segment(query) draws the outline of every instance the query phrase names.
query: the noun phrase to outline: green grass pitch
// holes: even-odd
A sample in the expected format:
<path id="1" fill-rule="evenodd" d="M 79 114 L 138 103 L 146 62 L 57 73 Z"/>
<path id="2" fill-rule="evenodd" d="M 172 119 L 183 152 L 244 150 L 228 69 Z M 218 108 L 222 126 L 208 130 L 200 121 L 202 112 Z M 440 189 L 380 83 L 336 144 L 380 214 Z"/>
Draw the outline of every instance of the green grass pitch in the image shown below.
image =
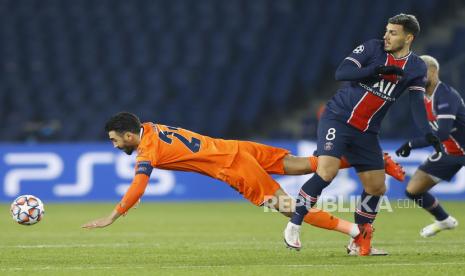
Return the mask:
<path id="1" fill-rule="evenodd" d="M 375 225 L 374 246 L 388 250 L 391 255 L 386 257 L 346 257 L 344 247 L 349 239 L 339 233 L 322 230 L 306 225 L 302 232 L 303 249 L 299 253 L 285 248 L 282 239 L 282 231 L 287 221 L 281 214 L 268 212 L 244 202 L 186 203 L 153 203 L 143 202 L 140 206 L 107 228 L 94 230 L 81 230 L 80 225 L 89 220 L 108 214 L 115 204 L 46 204 L 46 214 L 43 221 L 33 226 L 16 225 L 9 216 L 9 206 L 2 203 L 0 217 L 0 275 L 20 274 L 25 275 L 181 275 L 189 274 L 214 275 L 368 275 L 401 274 L 436 275 L 440 274 L 463 275 L 465 271 L 465 228 L 459 225 L 456 230 L 443 232 L 434 238 L 424 239 L 418 234 L 421 227 L 431 222 L 431 218 L 419 208 L 395 209 L 393 213 L 384 212 L 379 215 Z M 445 202 L 444 206 L 461 222 L 465 224 L 465 202 Z M 342 213 L 338 216 L 352 220 L 352 213 Z"/>

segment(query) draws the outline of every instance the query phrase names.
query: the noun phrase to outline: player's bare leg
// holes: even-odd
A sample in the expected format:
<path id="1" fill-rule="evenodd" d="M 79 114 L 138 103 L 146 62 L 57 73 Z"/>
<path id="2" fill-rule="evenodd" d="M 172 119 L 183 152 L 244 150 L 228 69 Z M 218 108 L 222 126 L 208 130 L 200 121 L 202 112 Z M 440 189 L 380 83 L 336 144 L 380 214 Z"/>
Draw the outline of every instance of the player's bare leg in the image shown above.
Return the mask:
<path id="1" fill-rule="evenodd" d="M 286 175 L 299 175 L 308 174 L 316 172 L 318 165 L 318 157 L 316 156 L 303 157 L 295 156 L 289 154 L 283 158 L 284 171 Z M 403 181 L 405 178 L 405 172 L 401 165 L 392 160 L 392 159 L 388 153 L 384 153 L 385 169 L 386 173 L 390 175 L 399 181 Z M 342 156 L 340 165 L 340 169 L 349 168 L 351 166 L 346 159 Z"/>
<path id="2" fill-rule="evenodd" d="M 407 186 L 406 191 L 406 195 L 420 206 L 430 213 L 436 218 L 435 222 L 426 226 L 420 232 L 421 237 L 431 237 L 444 230 L 453 229 L 458 226 L 458 221 L 453 217 L 447 214 L 434 196 L 428 192 L 432 187 L 438 183 L 440 179 L 435 178 L 423 171 L 419 169 L 414 174 Z"/>
<path id="3" fill-rule="evenodd" d="M 318 157 L 316 156 L 301 157 L 288 154 L 283 158 L 284 174 L 287 175 L 301 175 L 313 173 L 317 172 L 318 162 Z M 344 159 L 346 158 L 341 158 L 340 169 L 348 168 L 352 166 Z"/>

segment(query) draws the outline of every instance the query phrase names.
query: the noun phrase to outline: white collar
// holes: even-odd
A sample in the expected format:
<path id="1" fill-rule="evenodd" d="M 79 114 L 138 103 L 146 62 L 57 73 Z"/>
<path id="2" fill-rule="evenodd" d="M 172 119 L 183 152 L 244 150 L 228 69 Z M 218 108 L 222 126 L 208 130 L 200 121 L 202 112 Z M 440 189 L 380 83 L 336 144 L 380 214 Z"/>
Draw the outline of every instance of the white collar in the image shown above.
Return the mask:
<path id="1" fill-rule="evenodd" d="M 139 137 L 141 140 L 144 132 L 144 128 L 142 127 L 141 126 L 139 134 Z"/>

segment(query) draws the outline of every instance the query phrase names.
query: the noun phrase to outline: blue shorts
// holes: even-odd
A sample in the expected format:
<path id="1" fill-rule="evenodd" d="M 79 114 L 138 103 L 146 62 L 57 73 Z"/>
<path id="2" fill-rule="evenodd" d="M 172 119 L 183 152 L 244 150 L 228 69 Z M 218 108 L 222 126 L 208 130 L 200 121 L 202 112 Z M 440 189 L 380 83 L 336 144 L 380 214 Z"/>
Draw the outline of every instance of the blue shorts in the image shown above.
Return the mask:
<path id="1" fill-rule="evenodd" d="M 318 156 L 323 155 L 331 156 L 339 158 L 343 155 L 356 170 L 358 172 L 373 170 L 384 170 L 384 163 L 382 150 L 379 144 L 379 139 L 377 134 L 369 132 L 362 132 L 346 123 L 330 118 L 324 114 L 320 120 L 318 127 L 317 154 Z"/>
<path id="2" fill-rule="evenodd" d="M 442 180 L 450 181 L 457 172 L 461 169 L 463 165 L 457 162 L 457 160 L 454 156 L 450 156 L 446 154 L 442 154 L 436 159 L 434 155 L 430 156 L 422 165 L 420 165 L 419 169 L 430 175 L 438 178 Z"/>

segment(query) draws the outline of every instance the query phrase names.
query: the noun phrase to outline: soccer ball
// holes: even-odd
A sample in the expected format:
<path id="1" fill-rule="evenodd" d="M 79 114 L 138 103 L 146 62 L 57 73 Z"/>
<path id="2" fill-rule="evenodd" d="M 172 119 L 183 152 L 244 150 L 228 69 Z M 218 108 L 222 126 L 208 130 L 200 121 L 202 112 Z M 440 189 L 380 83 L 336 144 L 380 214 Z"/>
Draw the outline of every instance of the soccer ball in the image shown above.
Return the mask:
<path id="1" fill-rule="evenodd" d="M 18 223 L 24 225 L 32 225 L 37 223 L 43 218 L 44 214 L 44 206 L 42 202 L 39 198 L 32 195 L 21 195 L 14 200 L 11 205 L 10 211 L 13 219 Z"/>

